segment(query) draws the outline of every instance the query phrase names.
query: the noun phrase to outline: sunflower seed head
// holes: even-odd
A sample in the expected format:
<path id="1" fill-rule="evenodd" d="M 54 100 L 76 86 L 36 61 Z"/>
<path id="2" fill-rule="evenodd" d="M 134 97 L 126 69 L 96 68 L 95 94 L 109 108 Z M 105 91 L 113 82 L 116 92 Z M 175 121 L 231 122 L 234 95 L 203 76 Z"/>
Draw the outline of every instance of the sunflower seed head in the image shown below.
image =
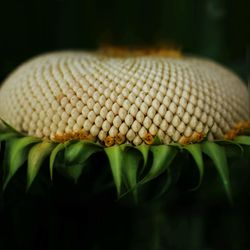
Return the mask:
<path id="1" fill-rule="evenodd" d="M 93 140 L 98 140 L 107 146 L 128 142 L 137 145 L 144 143 L 152 143 L 154 137 L 158 136 L 162 142 L 167 144 L 173 142 L 183 143 L 201 141 L 209 132 L 209 139 L 221 138 L 225 135 L 231 138 L 235 131 L 235 126 L 241 122 L 248 120 L 248 94 L 246 86 L 236 75 L 223 67 L 209 60 L 184 57 L 174 58 L 155 55 L 111 57 L 102 53 L 66 52 L 43 55 L 29 61 L 22 65 L 7 78 L 0 90 L 0 117 L 6 121 L 17 130 L 38 137 L 59 140 L 91 138 Z"/>

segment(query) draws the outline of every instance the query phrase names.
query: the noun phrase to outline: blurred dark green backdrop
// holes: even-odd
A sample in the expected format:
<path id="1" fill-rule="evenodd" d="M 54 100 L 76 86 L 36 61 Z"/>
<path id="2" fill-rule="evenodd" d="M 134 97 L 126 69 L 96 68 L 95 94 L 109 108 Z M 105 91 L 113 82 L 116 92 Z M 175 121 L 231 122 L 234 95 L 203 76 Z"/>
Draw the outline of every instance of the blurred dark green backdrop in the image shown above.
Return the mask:
<path id="1" fill-rule="evenodd" d="M 163 44 L 180 46 L 185 53 L 194 54 L 210 57 L 232 68 L 246 81 L 250 71 L 247 56 L 250 52 L 250 0 L 244 0 L 130 0 L 37 0 L 0 0 L 0 84 L 7 75 L 19 64 L 32 56 L 49 51 L 67 49 L 96 49 L 100 44 L 108 43 L 116 45 L 143 46 L 151 46 Z M 63 180 L 61 184 L 46 192 L 45 196 L 27 195 L 21 192 L 12 194 L 15 200 L 8 199 L 4 207 L 0 194 L 0 250 L 11 249 L 11 246 L 27 249 L 59 249 L 79 249 L 77 245 L 79 243 L 86 247 L 90 242 L 103 241 L 106 236 L 110 234 L 107 243 L 114 242 L 114 248 L 94 248 L 98 249 L 117 249 L 116 244 L 121 243 L 120 237 L 125 239 L 119 249 L 127 249 L 130 240 L 135 250 L 144 249 L 139 247 L 134 242 L 135 238 L 126 239 L 127 235 L 123 234 L 127 229 L 132 236 L 130 224 L 136 227 L 150 240 L 153 229 L 140 224 L 136 225 L 135 218 L 129 215 L 133 208 L 120 208 L 112 203 L 108 204 L 105 199 L 97 199 L 87 206 L 80 204 L 78 197 L 83 196 L 75 186 L 66 185 Z M 167 238 L 179 247 L 169 249 L 193 250 L 212 249 L 249 250 L 248 231 L 250 222 L 249 213 L 249 191 L 244 183 L 249 183 L 248 176 L 244 171 L 248 164 L 238 161 L 232 174 L 237 180 L 242 189 L 236 189 L 240 195 L 234 208 L 209 200 L 200 193 L 184 194 L 184 199 L 178 200 L 175 192 L 170 198 L 170 218 L 174 220 L 171 230 L 167 231 Z M 139 207 L 138 214 L 147 218 L 146 211 L 142 212 Z M 117 225 L 122 225 L 123 230 L 117 230 Z M 205 225 L 201 224 L 205 213 Z M 193 243 L 187 246 L 187 242 Z M 115 236 L 110 235 L 115 232 Z"/>
<path id="2" fill-rule="evenodd" d="M 228 65 L 233 68 L 246 80 L 247 74 L 246 52 L 250 39 L 250 0 L 244 0 L 156 0 L 152 1 L 146 0 L 67 0 L 0 0 L 0 82 L 4 79 L 8 73 L 24 60 L 39 53 L 55 50 L 68 49 L 93 49 L 103 43 L 110 43 L 120 45 L 138 45 L 173 44 L 181 47 L 184 52 L 208 56 Z"/>

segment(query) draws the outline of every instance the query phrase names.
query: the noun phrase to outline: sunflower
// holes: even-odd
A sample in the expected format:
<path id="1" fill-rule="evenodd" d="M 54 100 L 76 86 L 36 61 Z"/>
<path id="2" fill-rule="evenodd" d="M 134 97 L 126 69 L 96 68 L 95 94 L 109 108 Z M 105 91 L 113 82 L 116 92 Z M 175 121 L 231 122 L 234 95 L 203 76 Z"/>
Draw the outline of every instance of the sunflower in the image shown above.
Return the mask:
<path id="1" fill-rule="evenodd" d="M 185 152 L 191 155 L 196 164 L 199 175 L 199 185 L 202 181 L 205 163 L 204 154 L 210 158 L 217 170 L 229 199 L 231 200 L 231 190 L 226 149 L 231 148 L 238 152 L 244 150 L 245 145 L 250 145 L 250 139 L 247 135 L 250 127 L 248 106 L 249 98 L 246 86 L 236 75 L 224 67 L 207 59 L 185 56 L 178 52 L 161 50 L 122 51 L 118 50 L 90 52 L 74 51 L 57 52 L 39 56 L 26 62 L 16 69 L 3 83 L 0 90 L 0 111 L 1 123 L 0 142 L 4 144 L 4 155 L 3 159 L 4 177 L 3 183 L 4 189 L 20 167 L 27 167 L 27 189 L 31 186 L 45 160 L 48 158 L 51 180 L 55 169 L 77 182 L 84 169 L 91 164 L 90 158 L 97 153 L 105 154 L 108 159 L 118 196 L 131 192 L 137 198 L 139 187 L 155 179 L 166 172 L 171 180 L 174 159 L 180 159 Z M 166 185 L 162 191 L 167 190 Z"/>

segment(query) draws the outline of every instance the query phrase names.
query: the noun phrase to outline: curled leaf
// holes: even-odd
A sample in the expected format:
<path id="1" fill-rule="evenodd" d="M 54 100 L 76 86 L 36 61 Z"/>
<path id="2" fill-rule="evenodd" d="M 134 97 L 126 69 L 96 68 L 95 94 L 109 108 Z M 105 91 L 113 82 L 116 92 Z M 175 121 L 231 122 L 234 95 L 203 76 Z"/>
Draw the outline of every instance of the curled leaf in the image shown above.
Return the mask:
<path id="1" fill-rule="evenodd" d="M 124 156 L 123 154 L 124 160 L 124 164 L 123 171 L 124 181 L 127 185 L 130 191 L 131 190 L 132 190 L 135 200 L 139 199 L 138 198 L 137 181 L 137 176 L 139 168 L 139 164 L 142 156 L 141 155 L 136 149 L 130 147 L 130 148 L 125 149 Z"/>
<path id="2" fill-rule="evenodd" d="M 153 160 L 152 165 L 149 171 L 146 176 L 145 176 L 141 182 L 141 184 L 144 184 L 153 179 L 157 177 L 166 170 L 171 163 L 175 157 L 178 151 L 179 150 L 175 147 L 167 145 L 158 145 L 156 146 L 152 146 L 150 149 L 153 155 Z"/>
<path id="3" fill-rule="evenodd" d="M 137 151 L 138 150 L 139 150 L 143 157 L 143 167 L 141 172 L 143 172 L 147 163 L 148 159 L 149 152 L 150 146 L 146 144 L 142 144 L 138 146 L 136 146 Z"/>
<path id="4" fill-rule="evenodd" d="M 226 155 L 225 150 L 223 147 L 213 142 L 207 141 L 202 144 L 202 149 L 204 153 L 208 155 L 213 162 L 218 172 L 223 184 L 228 197 L 229 201 L 232 202 L 232 198 L 231 187 L 229 176 L 229 172 L 228 168 Z"/>
<path id="5" fill-rule="evenodd" d="M 55 146 L 56 145 L 52 142 L 48 141 L 44 141 L 32 147 L 28 155 L 28 160 L 27 179 L 27 189 L 29 189 L 33 181 L 37 175 L 40 168 L 43 162 L 53 149 Z"/>
<path id="6" fill-rule="evenodd" d="M 3 141 L 7 141 L 11 138 L 18 137 L 18 135 L 14 132 L 12 132 L 0 131 L 0 152 L 1 150 L 1 142 Z"/>
<path id="7" fill-rule="evenodd" d="M 91 156 L 97 152 L 101 151 L 102 149 L 99 145 L 86 141 L 77 141 L 72 143 L 70 142 L 64 143 L 64 145 L 58 146 L 60 145 L 56 146 L 59 148 L 55 149 L 55 150 L 54 154 L 57 154 L 60 150 L 65 149 L 64 153 L 64 157 L 65 161 L 62 167 L 60 167 L 57 169 L 65 175 L 65 176 L 69 177 L 74 180 L 75 184 L 76 183 L 81 175 L 84 168 L 88 165 L 87 161 Z M 53 158 L 51 158 L 51 162 L 50 169 L 52 175 L 53 168 L 53 164 L 52 160 L 55 156 L 53 154 Z"/>
<path id="8" fill-rule="evenodd" d="M 65 159 L 66 163 L 74 163 L 78 164 L 83 163 L 93 154 L 96 152 L 101 151 L 102 148 L 99 146 L 95 144 L 87 142 L 88 141 L 79 141 L 74 143 L 73 143 L 66 147 L 65 152 Z"/>
<path id="9" fill-rule="evenodd" d="M 59 152 L 63 150 L 68 145 L 69 141 L 68 141 L 64 143 L 61 143 L 57 144 L 55 148 L 52 151 L 50 157 L 50 175 L 52 181 L 53 178 L 53 169 L 56 158 Z"/>
<path id="10" fill-rule="evenodd" d="M 20 138 L 13 138 L 8 140 L 7 143 L 6 148 L 6 152 L 9 152 L 4 156 L 8 159 L 5 159 L 6 166 L 5 167 L 7 174 L 4 184 L 4 190 L 10 180 L 27 159 L 30 146 L 40 141 L 40 139 L 32 137 L 22 137 Z"/>
<path id="11" fill-rule="evenodd" d="M 194 189 L 197 189 L 200 185 L 202 181 L 204 172 L 204 165 L 202 156 L 202 152 L 201 145 L 197 143 L 195 144 L 190 144 L 183 147 L 186 150 L 191 154 L 197 166 L 199 173 L 199 182 L 196 188 Z"/>
<path id="12" fill-rule="evenodd" d="M 17 133 L 13 132 L 4 132 L 0 133 L 0 143 L 2 141 L 6 141 L 11 138 L 16 137 L 18 137 Z"/>
<path id="13" fill-rule="evenodd" d="M 229 157 L 240 156 L 238 155 L 242 156 L 244 151 L 244 150 L 241 144 L 238 142 L 234 140 L 233 141 L 231 140 L 215 140 L 214 142 L 220 145 L 222 145 L 226 152 L 226 155 Z M 240 149 L 240 153 L 239 151 Z"/>
<path id="14" fill-rule="evenodd" d="M 122 168 L 124 164 L 124 160 L 123 155 L 124 153 L 122 149 L 119 145 L 115 145 L 115 146 L 104 148 L 106 154 L 109 160 L 110 165 L 113 176 L 117 191 L 118 197 L 119 197 L 121 193 L 122 177 Z"/>
<path id="15" fill-rule="evenodd" d="M 234 141 L 240 144 L 250 146 L 250 136 L 237 136 Z"/>
<path id="16" fill-rule="evenodd" d="M 60 168 L 60 170 L 65 176 L 70 178 L 74 180 L 75 183 L 77 183 L 80 176 L 81 176 L 83 170 L 87 165 L 88 167 L 88 163 L 86 162 L 82 163 L 78 164 L 76 163 L 69 165 L 65 166 L 62 168 Z"/>

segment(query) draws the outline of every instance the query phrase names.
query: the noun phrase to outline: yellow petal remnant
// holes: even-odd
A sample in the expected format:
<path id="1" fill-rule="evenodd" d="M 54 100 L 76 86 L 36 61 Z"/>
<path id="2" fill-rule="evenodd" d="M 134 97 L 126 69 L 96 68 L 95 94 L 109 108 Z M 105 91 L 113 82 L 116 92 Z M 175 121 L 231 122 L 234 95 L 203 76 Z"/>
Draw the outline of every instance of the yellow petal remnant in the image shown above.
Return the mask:
<path id="1" fill-rule="evenodd" d="M 250 121 L 243 121 L 238 123 L 224 135 L 224 139 L 231 140 L 233 140 L 236 136 L 248 133 L 250 132 Z"/>

